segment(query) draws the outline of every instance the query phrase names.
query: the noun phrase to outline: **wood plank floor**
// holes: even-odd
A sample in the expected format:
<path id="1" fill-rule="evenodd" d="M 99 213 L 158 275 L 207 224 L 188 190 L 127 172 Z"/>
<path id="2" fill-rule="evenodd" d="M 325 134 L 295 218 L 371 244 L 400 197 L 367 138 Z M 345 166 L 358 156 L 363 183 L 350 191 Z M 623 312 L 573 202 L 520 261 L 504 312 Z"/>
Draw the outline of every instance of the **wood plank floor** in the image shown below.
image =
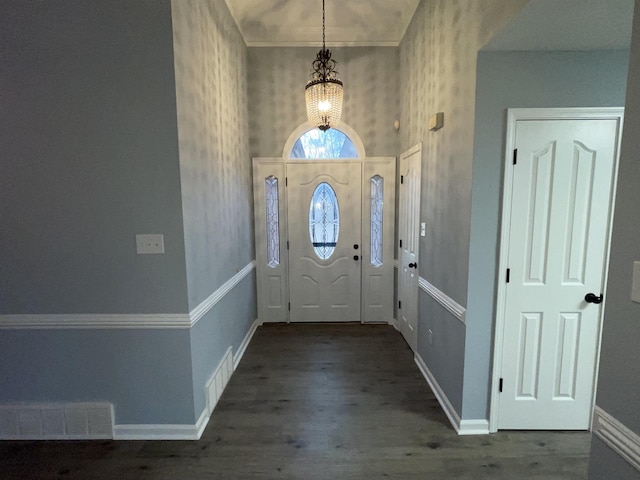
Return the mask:
<path id="1" fill-rule="evenodd" d="M 382 478 L 405 479 L 586 479 L 590 434 L 582 432 L 501 432 L 494 435 L 461 437 L 456 435 L 413 361 L 411 352 L 398 332 L 387 326 L 305 324 L 260 326 L 232 378 L 200 441 L 0 442 L 0 479 L 94 479 L 139 480 L 244 479 L 367 479 Z"/>

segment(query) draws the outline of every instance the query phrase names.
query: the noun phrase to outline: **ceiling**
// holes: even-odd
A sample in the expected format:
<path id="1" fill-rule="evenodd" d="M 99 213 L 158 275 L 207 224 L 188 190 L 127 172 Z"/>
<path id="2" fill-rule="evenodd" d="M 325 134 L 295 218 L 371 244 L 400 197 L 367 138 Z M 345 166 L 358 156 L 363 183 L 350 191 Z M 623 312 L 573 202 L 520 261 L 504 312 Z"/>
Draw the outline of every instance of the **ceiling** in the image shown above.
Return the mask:
<path id="1" fill-rule="evenodd" d="M 320 46 L 322 41 L 322 2 L 318 0 L 225 0 L 248 46 Z M 420 0 L 326 0 L 326 38 L 328 46 L 398 46 L 418 5 Z"/>
<path id="2" fill-rule="evenodd" d="M 634 0 L 530 0 L 518 16 L 507 25 L 485 46 L 484 50 L 581 50 L 604 49 L 626 49 L 630 46 L 634 4 Z"/>
<path id="3" fill-rule="evenodd" d="M 521 13 L 491 40 L 485 49 L 490 50 L 577 50 L 629 48 L 634 0 L 530 0 Z M 322 39 L 322 4 L 320 0 L 225 0 L 248 46 L 320 46 Z M 326 37 L 328 46 L 398 46 L 421 0 L 326 0 Z"/>

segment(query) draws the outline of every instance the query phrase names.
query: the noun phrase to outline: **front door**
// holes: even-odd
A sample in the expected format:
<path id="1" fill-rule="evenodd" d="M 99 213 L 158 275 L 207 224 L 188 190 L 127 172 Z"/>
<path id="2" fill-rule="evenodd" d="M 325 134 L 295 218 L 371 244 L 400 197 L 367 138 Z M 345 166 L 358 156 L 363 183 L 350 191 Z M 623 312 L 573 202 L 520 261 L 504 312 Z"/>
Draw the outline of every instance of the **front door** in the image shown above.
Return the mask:
<path id="1" fill-rule="evenodd" d="M 327 162 L 315 161 L 300 163 L 289 163 L 287 167 L 287 189 L 289 244 L 290 316 L 292 322 L 360 322 L 361 262 L 361 162 L 335 161 Z"/>
<path id="2" fill-rule="evenodd" d="M 511 175 L 512 186 L 507 261 L 508 270 L 504 272 L 506 285 L 501 369 L 500 374 L 502 391 L 499 395 L 498 429 L 588 429 L 590 424 L 598 350 L 603 291 L 620 129 L 620 118 L 567 119 L 528 119 L 515 121 L 515 147 L 517 151 Z"/>

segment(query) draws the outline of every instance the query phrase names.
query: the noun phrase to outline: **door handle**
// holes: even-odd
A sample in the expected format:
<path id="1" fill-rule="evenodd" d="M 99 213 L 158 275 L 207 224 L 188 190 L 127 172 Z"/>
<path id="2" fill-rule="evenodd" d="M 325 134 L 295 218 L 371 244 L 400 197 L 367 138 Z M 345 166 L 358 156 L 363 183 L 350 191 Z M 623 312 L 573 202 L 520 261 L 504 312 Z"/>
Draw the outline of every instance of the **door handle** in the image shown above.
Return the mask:
<path id="1" fill-rule="evenodd" d="M 410 268 L 417 268 L 418 265 L 416 261 L 415 263 L 409 263 L 408 266 Z"/>
<path id="2" fill-rule="evenodd" d="M 354 255 L 353 259 L 356 261 L 360 260 L 359 259 L 359 256 L 358 255 Z"/>
<path id="3" fill-rule="evenodd" d="M 598 304 L 602 303 L 603 299 L 603 293 L 598 296 L 597 296 L 593 293 L 587 293 L 585 296 L 585 301 L 588 303 Z"/>

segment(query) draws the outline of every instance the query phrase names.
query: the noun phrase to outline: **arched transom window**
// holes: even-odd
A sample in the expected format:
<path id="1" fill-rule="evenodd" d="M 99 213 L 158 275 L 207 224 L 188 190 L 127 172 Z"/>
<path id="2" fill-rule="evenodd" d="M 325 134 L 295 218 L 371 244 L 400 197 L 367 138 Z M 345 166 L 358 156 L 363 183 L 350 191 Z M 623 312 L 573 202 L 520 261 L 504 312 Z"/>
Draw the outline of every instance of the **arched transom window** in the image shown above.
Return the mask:
<path id="1" fill-rule="evenodd" d="M 317 128 L 305 132 L 305 133 L 298 138 L 294 145 L 290 155 L 291 159 L 326 159 L 349 158 L 359 158 L 358 150 L 350 138 L 344 133 L 338 129 L 332 128 L 324 132 Z"/>

